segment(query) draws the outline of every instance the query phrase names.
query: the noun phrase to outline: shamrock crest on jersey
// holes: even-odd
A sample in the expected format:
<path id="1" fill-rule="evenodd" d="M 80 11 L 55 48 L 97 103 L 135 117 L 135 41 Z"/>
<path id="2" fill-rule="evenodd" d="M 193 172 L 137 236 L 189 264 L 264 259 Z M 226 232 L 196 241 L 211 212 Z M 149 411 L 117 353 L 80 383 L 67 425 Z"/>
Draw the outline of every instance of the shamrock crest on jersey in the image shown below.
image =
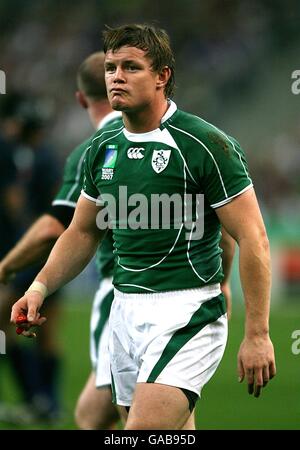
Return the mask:
<path id="1" fill-rule="evenodd" d="M 160 173 L 167 167 L 169 160 L 171 152 L 171 150 L 155 150 L 153 151 L 152 160 L 152 167 L 156 173 Z"/>

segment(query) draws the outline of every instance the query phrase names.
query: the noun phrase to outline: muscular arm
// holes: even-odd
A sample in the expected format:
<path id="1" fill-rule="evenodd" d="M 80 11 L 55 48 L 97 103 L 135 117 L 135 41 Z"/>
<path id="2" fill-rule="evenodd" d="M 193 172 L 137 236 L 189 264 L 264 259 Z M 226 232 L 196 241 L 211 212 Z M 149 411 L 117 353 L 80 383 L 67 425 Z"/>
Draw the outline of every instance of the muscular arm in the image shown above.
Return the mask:
<path id="1" fill-rule="evenodd" d="M 19 272 L 33 264 L 42 262 L 49 254 L 55 242 L 65 229 L 64 225 L 54 217 L 48 214 L 46 214 L 37 219 L 11 251 L 8 253 L 0 263 L 0 282 L 6 283 L 12 274 Z"/>
<path id="2" fill-rule="evenodd" d="M 269 243 L 262 218 L 253 188 L 224 206 L 216 210 L 218 216 L 222 224 L 239 245 L 239 266 L 241 282 L 245 300 L 246 317 L 245 322 L 245 336 L 240 348 L 238 359 L 239 376 L 242 381 L 246 374 L 249 387 L 249 393 L 253 393 L 253 386 L 255 382 L 254 396 L 258 396 L 261 388 L 267 381 L 275 375 L 275 362 L 273 346 L 269 337 L 269 320 L 271 276 Z"/>
<path id="3" fill-rule="evenodd" d="M 235 240 L 228 234 L 226 230 L 222 226 L 222 237 L 220 242 L 220 246 L 223 250 L 222 257 L 222 262 L 224 277 L 221 287 L 226 300 L 227 312 L 227 316 L 230 320 L 232 309 L 232 305 L 230 283 L 230 276 L 232 265 L 235 249 Z"/>

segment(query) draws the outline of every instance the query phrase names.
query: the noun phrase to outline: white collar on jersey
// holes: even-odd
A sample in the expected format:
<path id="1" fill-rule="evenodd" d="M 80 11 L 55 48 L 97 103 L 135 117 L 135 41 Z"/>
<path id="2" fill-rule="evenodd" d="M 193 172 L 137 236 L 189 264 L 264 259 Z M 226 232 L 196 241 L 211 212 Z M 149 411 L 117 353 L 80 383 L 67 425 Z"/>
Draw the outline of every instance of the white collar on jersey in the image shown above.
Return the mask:
<path id="1" fill-rule="evenodd" d="M 100 122 L 97 127 L 97 130 L 99 130 L 105 126 L 106 126 L 106 124 L 113 120 L 117 119 L 122 117 L 122 113 L 118 111 L 113 111 L 104 116 Z"/>
<path id="2" fill-rule="evenodd" d="M 157 130 L 160 132 L 161 130 L 159 129 L 143 133 L 132 133 L 125 129 L 124 127 L 123 132 L 126 138 L 131 141 L 136 141 L 136 142 L 140 141 L 144 139 L 147 141 L 151 140 L 151 136 L 153 136 L 156 134 Z M 165 114 L 164 115 L 161 120 L 161 123 L 163 123 L 169 119 L 176 111 L 177 109 L 177 105 L 170 99 L 168 99 L 169 107 Z"/>

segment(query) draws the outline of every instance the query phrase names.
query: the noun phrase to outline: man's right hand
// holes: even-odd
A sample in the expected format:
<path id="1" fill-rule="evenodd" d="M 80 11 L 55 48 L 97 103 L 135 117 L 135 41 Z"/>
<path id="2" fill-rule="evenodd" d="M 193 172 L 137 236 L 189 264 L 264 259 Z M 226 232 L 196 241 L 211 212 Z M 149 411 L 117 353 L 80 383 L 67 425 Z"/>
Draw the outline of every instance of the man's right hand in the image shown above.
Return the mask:
<path id="1" fill-rule="evenodd" d="M 27 337 L 35 337 L 35 333 L 29 331 L 31 327 L 40 326 L 46 321 L 46 317 L 41 317 L 39 311 L 43 303 L 44 298 L 40 292 L 36 291 L 29 291 L 15 303 L 12 308 L 11 318 L 11 322 L 20 327 L 25 329 L 21 334 Z M 18 318 L 23 314 L 25 314 L 27 318 L 27 322 L 21 323 L 23 324 L 18 323 Z"/>

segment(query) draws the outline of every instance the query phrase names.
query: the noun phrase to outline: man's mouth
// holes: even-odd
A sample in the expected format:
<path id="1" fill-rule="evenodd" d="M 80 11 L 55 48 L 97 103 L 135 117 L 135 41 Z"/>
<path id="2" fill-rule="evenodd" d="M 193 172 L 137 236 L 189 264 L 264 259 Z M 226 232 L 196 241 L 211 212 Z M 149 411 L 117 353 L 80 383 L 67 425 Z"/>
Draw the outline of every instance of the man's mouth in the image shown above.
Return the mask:
<path id="1" fill-rule="evenodd" d="M 110 92 L 114 95 L 125 93 L 126 91 L 122 89 L 118 88 L 112 88 Z"/>

